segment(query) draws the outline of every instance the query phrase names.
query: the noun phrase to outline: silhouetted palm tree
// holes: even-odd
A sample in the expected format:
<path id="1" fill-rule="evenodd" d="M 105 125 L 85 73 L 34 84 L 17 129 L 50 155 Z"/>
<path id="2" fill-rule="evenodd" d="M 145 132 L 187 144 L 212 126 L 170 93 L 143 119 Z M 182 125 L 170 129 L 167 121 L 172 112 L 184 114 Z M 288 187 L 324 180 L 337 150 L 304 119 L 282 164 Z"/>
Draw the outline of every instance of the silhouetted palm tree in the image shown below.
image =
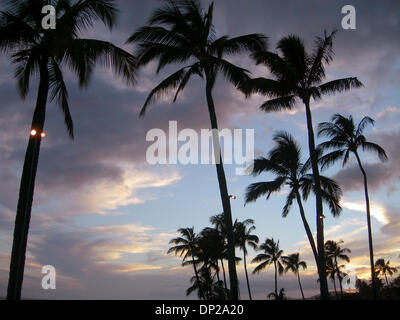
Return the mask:
<path id="1" fill-rule="evenodd" d="M 259 240 L 258 236 L 251 233 L 257 228 L 254 225 L 254 220 L 250 219 L 247 219 L 241 222 L 235 221 L 234 226 L 235 242 L 236 240 L 237 245 L 243 252 L 243 259 L 246 279 L 249 296 L 249 299 L 252 300 L 252 298 L 249 281 L 247 269 L 246 257 L 248 253 L 247 251 L 246 244 L 256 250 Z"/>
<path id="2" fill-rule="evenodd" d="M 275 278 L 275 297 L 278 297 L 277 284 L 277 274 L 282 275 L 284 270 L 282 263 L 282 258 L 283 250 L 280 250 L 279 243 L 279 239 L 276 243 L 273 238 L 269 239 L 267 238 L 264 243 L 258 246 L 257 250 L 264 251 L 264 253 L 258 254 L 252 261 L 252 263 L 257 263 L 262 262 L 254 269 L 253 274 L 258 273 L 264 269 L 271 264 L 274 264 Z"/>
<path id="3" fill-rule="evenodd" d="M 379 277 L 382 273 L 385 277 L 386 283 L 389 288 L 388 278 L 387 280 L 387 274 L 389 274 L 389 276 L 393 276 L 394 273 L 397 273 L 397 268 L 393 267 L 390 266 L 390 262 L 388 259 L 387 263 L 384 259 L 378 259 L 375 263 L 375 269 L 376 277 Z"/>
<path id="4" fill-rule="evenodd" d="M 194 231 L 194 227 L 190 228 L 182 228 L 178 229 L 178 233 L 180 233 L 181 237 L 174 238 L 168 243 L 177 245 L 170 248 L 167 252 L 167 254 L 173 253 L 177 255 L 183 256 L 183 262 L 187 261 L 188 257 L 192 259 L 195 276 L 197 283 L 200 283 L 195 261 L 195 257 L 199 249 L 198 246 L 198 237 Z M 200 299 L 205 299 L 204 293 L 202 292 L 202 288 L 200 285 L 199 290 L 199 295 Z"/>
<path id="5" fill-rule="evenodd" d="M 264 50 L 266 45 L 264 36 L 257 34 L 251 34 L 234 38 L 222 37 L 216 38 L 213 23 L 213 2 L 205 12 L 198 0 L 168 0 L 163 7 L 155 10 L 148 21 L 148 25 L 139 29 L 129 38 L 127 42 L 136 42 L 139 47 L 137 54 L 139 61 L 139 65 L 144 65 L 153 60 L 159 60 L 157 71 L 170 64 L 179 63 L 187 65 L 165 79 L 151 91 L 141 111 L 141 115 L 144 115 L 149 103 L 169 92 L 176 90 L 174 102 L 178 95 L 186 86 L 192 76 L 197 75 L 206 80 L 206 95 L 213 136 L 214 153 L 221 199 L 227 231 L 228 245 L 228 257 L 232 299 L 238 299 L 238 291 L 231 209 L 225 174 L 221 157 L 218 133 L 218 126 L 212 92 L 218 73 L 222 72 L 226 79 L 236 86 L 248 79 L 247 71 L 236 66 L 223 58 L 228 55 Z"/>
<path id="6" fill-rule="evenodd" d="M 321 298 L 328 297 L 327 284 L 325 276 L 325 265 L 323 221 L 323 209 L 318 162 L 318 156 L 316 151 L 311 109 L 311 99 L 318 100 L 324 95 L 333 94 L 354 88 L 362 87 L 362 83 L 355 77 L 333 80 L 322 84 L 325 77 L 325 65 L 332 61 L 333 56 L 332 43 L 336 30 L 329 35 L 325 32 L 324 37 L 316 37 L 314 49 L 310 54 L 306 50 L 303 42 L 299 37 L 292 35 L 282 38 L 279 42 L 277 48 L 281 54 L 268 52 L 258 52 L 252 55 L 258 64 L 262 63 L 268 66 L 274 79 L 259 78 L 253 79 L 242 88 L 247 94 L 258 93 L 266 95 L 272 98 L 264 103 L 260 108 L 266 112 L 273 112 L 283 110 L 293 110 L 297 100 L 302 101 L 305 106 L 308 132 L 308 141 L 312 170 L 315 179 L 316 205 L 317 245 L 319 256 L 318 270 L 320 278 Z"/>
<path id="7" fill-rule="evenodd" d="M 336 276 L 338 271 L 336 267 L 332 257 L 330 257 L 326 256 L 326 273 L 328 277 L 332 280 L 334 286 L 334 290 L 337 301 L 338 300 L 338 296 L 336 284 Z"/>
<path id="8" fill-rule="evenodd" d="M 40 0 L 21 0 L 19 1 L 10 1 L 7 10 L 0 12 L 0 47 L 3 52 L 11 55 L 12 63 L 17 66 L 15 74 L 21 97 L 25 98 L 29 90 L 31 76 L 37 76 L 39 80 L 36 104 L 33 116 L 30 135 L 25 157 L 21 180 L 15 225 L 10 267 L 10 273 L 7 296 L 8 299 L 20 299 L 24 270 L 25 256 L 37 168 L 41 141 L 44 130 L 45 117 L 48 98 L 57 102 L 62 110 L 69 135 L 73 139 L 73 123 L 69 107 L 67 87 L 63 75 L 64 66 L 77 75 L 81 87 L 87 86 L 96 63 L 107 67 L 112 66 L 117 74 L 122 75 L 128 82 L 133 83 L 136 61 L 132 55 L 106 41 L 79 38 L 79 34 L 98 21 L 103 23 L 110 29 L 115 25 L 117 10 L 114 2 L 107 0 L 84 0 L 76 1 L 56 0 L 52 1 Z M 56 29 L 42 29 L 42 22 L 43 17 L 42 8 L 50 3 L 56 8 Z"/>
<path id="9" fill-rule="evenodd" d="M 340 268 L 338 264 L 338 260 L 343 260 L 348 263 L 350 262 L 350 259 L 347 253 L 351 253 L 351 250 L 347 248 L 341 248 L 340 245 L 344 243 L 342 240 L 337 242 L 332 240 L 328 240 L 325 244 L 325 250 L 327 258 L 327 259 L 331 258 L 339 280 L 340 290 L 341 294 L 341 298 L 343 299 L 343 295 L 342 278 Z"/>
<path id="10" fill-rule="evenodd" d="M 210 218 L 210 222 L 215 228 L 220 233 L 223 240 L 225 249 L 223 253 L 220 257 L 220 260 L 223 274 L 224 282 L 224 286 L 227 291 L 226 271 L 225 273 L 224 259 L 227 259 L 227 235 L 226 231 L 224 214 L 222 212 L 221 214 L 215 215 L 211 217 Z"/>
<path id="11" fill-rule="evenodd" d="M 331 122 L 324 122 L 319 124 L 318 129 L 318 135 L 330 138 L 330 140 L 322 143 L 317 148 L 322 151 L 332 151 L 324 156 L 320 159 L 323 168 L 327 167 L 339 160 L 343 159 L 343 167 L 347 162 L 351 153 L 354 154 L 364 179 L 364 187 L 366 206 L 369 245 L 371 278 L 375 279 L 372 231 L 370 213 L 370 207 L 368 189 L 367 175 L 362 165 L 358 150 L 360 147 L 365 151 L 372 151 L 377 153 L 381 161 L 387 161 L 387 156 L 383 148 L 374 143 L 367 141 L 363 133 L 365 127 L 369 124 L 374 125 L 374 120 L 369 117 L 364 117 L 356 127 L 352 115 L 347 118 L 339 114 L 336 114 L 332 117 Z M 373 280 L 372 281 L 374 298 L 377 297 L 376 287 Z"/>
<path id="12" fill-rule="evenodd" d="M 294 253 L 290 255 L 282 257 L 282 262 L 285 267 L 284 270 L 285 274 L 286 273 L 290 271 L 297 275 L 299 285 L 301 292 L 303 301 L 305 299 L 300 279 L 300 267 L 304 270 L 308 269 L 307 268 L 307 264 L 306 262 L 301 260 L 299 254 L 300 253 Z"/>
<path id="13" fill-rule="evenodd" d="M 299 208 L 301 218 L 316 262 L 318 265 L 318 253 L 315 245 L 314 238 L 306 218 L 302 202 L 301 192 L 304 200 L 308 199 L 311 190 L 316 190 L 313 188 L 314 182 L 313 175 L 307 173 L 310 168 L 309 161 L 304 164 L 301 161 L 301 152 L 300 148 L 292 136 L 285 132 L 278 132 L 273 139 L 277 145 L 269 152 L 268 158 L 261 157 L 255 160 L 250 172 L 254 177 L 264 172 L 270 172 L 277 176 L 273 181 L 255 183 L 248 186 L 246 193 L 246 203 L 254 201 L 260 197 L 266 195 L 268 200 L 271 194 L 279 192 L 285 186 L 289 186 L 289 192 L 282 213 L 284 219 L 288 214 L 295 198 Z M 338 216 L 341 212 L 340 200 L 342 192 L 337 183 L 326 177 L 320 175 L 320 181 L 322 188 L 322 195 L 323 199 L 328 205 L 333 216 Z"/>

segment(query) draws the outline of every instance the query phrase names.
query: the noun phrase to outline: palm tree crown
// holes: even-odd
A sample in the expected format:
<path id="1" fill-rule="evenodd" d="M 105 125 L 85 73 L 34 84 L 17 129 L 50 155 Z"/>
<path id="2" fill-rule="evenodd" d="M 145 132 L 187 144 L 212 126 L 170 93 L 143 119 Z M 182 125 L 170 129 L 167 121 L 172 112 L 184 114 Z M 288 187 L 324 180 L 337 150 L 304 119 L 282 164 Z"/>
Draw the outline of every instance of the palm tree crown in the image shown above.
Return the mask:
<path id="1" fill-rule="evenodd" d="M 170 64 L 181 64 L 188 63 L 188 65 L 169 76 L 151 91 L 146 100 L 141 111 L 141 115 L 145 114 L 148 104 L 172 90 L 176 90 L 174 101 L 175 102 L 179 94 L 186 86 L 192 76 L 197 75 L 202 78 L 206 75 L 210 77 L 211 84 L 214 84 L 216 75 L 221 71 L 227 80 L 237 86 L 248 79 L 247 70 L 237 67 L 223 57 L 246 52 L 252 52 L 264 50 L 266 46 L 266 37 L 260 34 L 250 34 L 233 38 L 225 36 L 217 38 L 213 22 L 213 2 L 205 12 L 197 0 L 166 0 L 164 7 L 155 10 L 148 21 L 148 26 L 140 27 L 127 41 L 131 43 L 137 43 L 139 48 L 136 53 L 139 66 L 145 65 L 153 60 L 158 60 L 157 72 Z"/>
<path id="2" fill-rule="evenodd" d="M 374 125 L 374 120 L 367 116 L 360 121 L 358 125 L 355 125 L 353 116 L 345 117 L 339 114 L 336 114 L 332 117 L 331 122 L 324 122 L 319 124 L 318 129 L 318 135 L 329 138 L 330 140 L 321 143 L 318 147 L 321 151 L 332 151 L 319 159 L 323 168 L 327 168 L 339 160 L 343 160 L 342 165 L 344 166 L 349 160 L 350 153 L 357 154 L 360 147 L 365 151 L 371 151 L 376 153 L 381 161 L 386 161 L 388 158 L 384 149 L 375 143 L 368 141 L 363 134 L 364 129 L 369 125 Z"/>
<path id="3" fill-rule="evenodd" d="M 96 64 L 100 64 L 106 67 L 111 66 L 117 74 L 123 76 L 128 83 L 134 83 L 135 79 L 136 60 L 132 55 L 114 45 L 109 42 L 99 40 L 80 38 L 79 34 L 99 20 L 112 30 L 115 24 L 117 12 L 114 1 L 106 0 L 81 0 L 73 2 L 69 0 L 24 0 L 22 1 L 10 1 L 10 5 L 7 10 L 0 12 L 0 48 L 12 56 L 12 62 L 16 67 L 15 76 L 17 80 L 19 92 L 24 99 L 28 93 L 31 77 L 37 75 L 42 77 L 46 76 L 50 92 L 50 100 L 56 100 L 64 114 L 65 121 L 69 135 L 73 138 L 73 123 L 69 107 L 67 87 L 63 75 L 63 69 L 68 68 L 77 75 L 81 88 L 87 86 Z M 43 16 L 42 7 L 49 4 L 56 8 L 56 29 L 43 30 L 41 23 Z"/>
<path id="4" fill-rule="evenodd" d="M 389 285 L 387 275 L 392 276 L 393 276 L 393 274 L 398 272 L 397 268 L 393 267 L 390 266 L 390 261 L 385 261 L 385 259 L 378 259 L 375 263 L 376 276 L 379 277 L 379 275 L 383 274 L 385 277 L 386 283 L 388 287 Z"/>
<path id="5" fill-rule="evenodd" d="M 264 173 L 270 172 L 277 176 L 274 180 L 267 182 L 260 182 L 249 185 L 246 191 L 246 203 L 255 201 L 260 197 L 266 195 L 268 200 L 272 194 L 280 191 L 284 186 L 288 186 L 290 190 L 283 208 L 282 213 L 283 218 L 287 216 L 298 192 L 302 192 L 303 200 L 307 200 L 312 190 L 314 190 L 314 179 L 313 175 L 308 173 L 310 169 L 310 162 L 301 163 L 301 150 L 294 138 L 288 132 L 279 132 L 274 135 L 273 139 L 277 145 L 268 153 L 268 158 L 262 157 L 256 159 L 250 168 L 250 172 L 254 177 Z M 333 180 L 321 175 L 322 198 L 328 204 L 333 216 L 338 216 L 341 212 L 340 200 L 342 193 L 340 186 Z"/>

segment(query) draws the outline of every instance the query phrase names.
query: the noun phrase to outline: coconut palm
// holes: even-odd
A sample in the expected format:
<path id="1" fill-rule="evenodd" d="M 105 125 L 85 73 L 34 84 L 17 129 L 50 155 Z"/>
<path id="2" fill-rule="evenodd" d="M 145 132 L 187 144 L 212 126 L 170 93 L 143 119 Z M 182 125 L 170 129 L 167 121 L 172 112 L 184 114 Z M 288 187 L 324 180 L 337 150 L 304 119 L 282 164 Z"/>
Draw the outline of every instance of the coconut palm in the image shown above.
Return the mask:
<path id="1" fill-rule="evenodd" d="M 210 222 L 214 227 L 220 234 L 225 248 L 223 252 L 220 257 L 220 260 L 223 274 L 224 282 L 224 287 L 227 291 L 226 271 L 225 273 L 224 259 L 227 259 L 227 236 L 225 224 L 224 214 L 222 212 L 221 214 L 215 215 L 211 217 L 210 218 Z"/>
<path id="2" fill-rule="evenodd" d="M 321 281 L 320 286 L 322 298 L 328 297 L 327 284 L 325 277 L 324 231 L 323 216 L 323 203 L 319 170 L 317 161 L 318 157 L 316 150 L 311 108 L 311 100 L 319 100 L 325 95 L 339 93 L 354 88 L 362 87 L 362 83 L 356 78 L 352 77 L 334 80 L 324 83 L 325 76 L 325 66 L 331 62 L 333 57 L 332 43 L 336 30 L 329 35 L 325 32 L 324 37 L 317 37 L 312 53 L 307 52 L 303 42 L 298 36 L 292 35 L 282 38 L 276 46 L 280 53 L 264 52 L 253 53 L 253 57 L 258 64 L 265 64 L 273 75 L 273 79 L 257 78 L 250 81 L 241 89 L 248 94 L 257 93 L 269 96 L 272 99 L 263 103 L 260 108 L 266 112 L 272 112 L 284 110 L 292 110 L 299 99 L 305 106 L 308 135 L 309 154 L 315 182 L 316 204 L 317 245 L 319 256 L 318 270 Z"/>
<path id="3" fill-rule="evenodd" d="M 387 274 L 389 274 L 389 276 L 393 276 L 394 273 L 397 273 L 397 268 L 393 267 L 390 266 L 390 262 L 388 259 L 387 263 L 384 259 L 378 259 L 375 263 L 375 272 L 377 277 L 379 277 L 382 273 L 385 277 L 386 283 L 389 288 L 388 278 L 387 280 Z"/>
<path id="4" fill-rule="evenodd" d="M 259 273 L 261 271 L 271 264 L 274 264 L 275 278 L 275 287 L 274 291 L 275 293 L 275 297 L 278 297 L 278 287 L 277 278 L 278 274 L 282 275 L 284 271 L 284 268 L 282 264 L 282 260 L 283 250 L 280 250 L 279 243 L 279 239 L 276 243 L 273 238 L 267 238 L 264 243 L 258 246 L 257 250 L 264 251 L 264 252 L 257 255 L 252 261 L 252 263 L 257 263 L 262 262 L 253 270 L 253 274 Z"/>
<path id="5" fill-rule="evenodd" d="M 310 166 L 308 160 L 304 165 L 301 161 L 301 150 L 294 138 L 289 134 L 285 132 L 279 132 L 274 135 L 273 139 L 277 145 L 269 152 L 268 158 L 261 157 L 255 160 L 253 165 L 249 168 L 252 175 L 257 176 L 263 173 L 271 172 L 277 177 L 271 181 L 254 183 L 248 186 L 246 193 L 246 203 L 255 201 L 260 197 L 266 195 L 268 200 L 272 193 L 277 193 L 285 186 L 289 187 L 289 192 L 281 215 L 285 218 L 289 213 L 294 200 L 297 202 L 301 218 L 316 262 L 318 265 L 318 254 L 313 235 L 305 215 L 302 199 L 307 200 L 312 190 L 316 190 L 313 187 L 315 181 L 314 176 L 308 173 Z M 341 212 L 340 200 L 342 192 L 337 183 L 326 177 L 320 175 L 320 181 L 322 188 L 322 198 L 328 205 L 333 216 L 339 216 Z"/>
<path id="6" fill-rule="evenodd" d="M 336 113 L 332 118 L 330 122 L 324 122 L 319 124 L 318 129 L 318 135 L 331 139 L 320 144 L 317 148 L 322 151 L 331 151 L 320 159 L 322 168 L 326 168 L 339 160 L 343 160 L 342 165 L 344 166 L 348 161 L 351 153 L 354 154 L 363 176 L 367 218 L 368 234 L 370 259 L 371 279 L 375 278 L 373 244 L 370 210 L 367 175 L 362 165 L 358 151 L 360 147 L 365 151 L 371 151 L 376 153 L 381 161 L 386 161 L 387 157 L 386 153 L 382 147 L 373 142 L 369 142 L 363 134 L 363 132 L 367 125 L 374 125 L 374 120 L 369 117 L 364 117 L 356 127 L 352 116 L 346 117 Z M 376 298 L 376 285 L 372 279 L 374 298 Z"/>
<path id="7" fill-rule="evenodd" d="M 243 252 L 243 257 L 244 267 L 247 285 L 249 295 L 249 299 L 252 300 L 251 290 L 250 287 L 247 269 L 246 257 L 248 253 L 246 246 L 247 244 L 255 250 L 259 241 L 259 237 L 251 233 L 257 228 L 254 225 L 254 220 L 250 219 L 247 219 L 241 222 L 235 221 L 234 226 L 235 242 L 236 240 L 237 245 Z"/>
<path id="8" fill-rule="evenodd" d="M 301 292 L 303 301 L 305 299 L 300 279 L 300 267 L 304 270 L 308 269 L 307 268 L 307 264 L 306 262 L 301 260 L 299 254 L 300 253 L 294 253 L 287 256 L 283 256 L 282 259 L 282 264 L 285 266 L 284 271 L 285 273 L 289 272 L 289 271 L 293 273 L 297 276 L 299 285 Z"/>
<path id="9" fill-rule="evenodd" d="M 178 233 L 182 235 L 169 241 L 170 244 L 176 244 L 167 251 L 167 254 L 173 253 L 177 255 L 183 256 L 183 262 L 184 262 L 191 258 L 194 271 L 196 280 L 197 278 L 197 283 L 200 283 L 199 277 L 195 261 L 195 257 L 199 250 L 198 245 L 198 237 L 194 231 L 194 227 L 189 228 L 182 228 L 178 229 Z M 199 295 L 201 299 L 205 300 L 204 292 L 203 294 L 201 286 L 197 289 L 199 289 Z"/>
<path id="10" fill-rule="evenodd" d="M 138 44 L 137 54 L 139 66 L 143 66 L 153 60 L 158 60 L 157 72 L 169 64 L 188 64 L 164 80 L 151 91 L 144 104 L 140 114 L 144 115 L 149 104 L 155 99 L 159 98 L 176 89 L 174 103 L 178 95 L 187 85 L 191 77 L 196 75 L 206 80 L 206 96 L 213 134 L 213 140 L 215 161 L 222 205 L 226 223 L 228 243 L 228 257 L 232 299 L 238 299 L 237 277 L 235 263 L 235 254 L 230 201 L 225 174 L 221 157 L 218 133 L 218 125 L 212 93 L 217 75 L 221 72 L 227 80 L 236 86 L 248 79 L 247 71 L 238 67 L 223 58 L 229 55 L 238 54 L 246 52 L 253 52 L 266 49 L 265 37 L 259 34 L 252 34 L 231 38 L 224 36 L 216 39 L 216 32 L 213 23 L 213 2 L 209 5 L 208 10 L 204 11 L 199 1 L 195 0 L 167 0 L 163 7 L 155 10 L 148 21 L 148 25 L 140 28 L 129 38 L 128 42 Z"/>
<path id="11" fill-rule="evenodd" d="M 332 281 L 334 288 L 335 295 L 337 300 L 338 300 L 338 296 L 336 284 L 336 276 L 338 271 L 332 258 L 327 256 L 326 259 L 326 273 L 327 275 Z"/>
<path id="12" fill-rule="evenodd" d="M 79 38 L 79 34 L 89 28 L 96 22 L 101 22 L 111 29 L 116 22 L 117 10 L 114 1 L 106 0 L 81 0 L 77 1 L 61 0 L 21 0 L 19 1 L 10 1 L 6 10 L 0 12 L 0 49 L 7 54 L 11 55 L 11 61 L 16 67 L 15 76 L 21 97 L 25 98 L 29 92 L 31 76 L 37 76 L 39 81 L 36 104 L 33 116 L 29 140 L 26 152 L 21 180 L 15 225 L 10 267 L 10 273 L 7 296 L 8 299 L 20 299 L 24 272 L 25 256 L 37 168 L 41 141 L 44 136 L 44 127 L 47 102 L 56 100 L 64 115 L 65 122 L 69 136 L 73 138 L 73 123 L 68 100 L 68 93 L 63 74 L 65 67 L 77 75 L 80 87 L 87 87 L 94 68 L 97 64 L 107 67 L 111 66 L 117 74 L 123 76 L 129 83 L 133 83 L 136 64 L 135 58 L 130 54 L 108 42 L 92 39 Z M 56 29 L 43 29 L 41 23 L 43 18 L 42 7 L 51 4 L 56 10 Z"/>
<path id="13" fill-rule="evenodd" d="M 347 253 L 351 253 L 351 250 L 347 248 L 341 248 L 340 245 L 344 243 L 342 240 L 337 242 L 332 240 L 328 240 L 325 244 L 325 249 L 326 255 L 328 259 L 332 259 L 333 265 L 339 280 L 340 290 L 341 294 L 341 298 L 343 299 L 343 295 L 342 278 L 339 265 L 338 264 L 339 261 L 342 260 L 348 263 L 350 262 L 350 259 Z"/>

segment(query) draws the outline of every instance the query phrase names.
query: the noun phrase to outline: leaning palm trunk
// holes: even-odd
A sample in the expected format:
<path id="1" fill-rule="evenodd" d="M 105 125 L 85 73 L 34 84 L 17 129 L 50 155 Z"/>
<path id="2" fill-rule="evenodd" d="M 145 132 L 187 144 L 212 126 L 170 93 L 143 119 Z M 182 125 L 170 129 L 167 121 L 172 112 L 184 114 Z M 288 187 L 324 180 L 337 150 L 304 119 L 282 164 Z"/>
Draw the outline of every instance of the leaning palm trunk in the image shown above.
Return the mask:
<path id="1" fill-rule="evenodd" d="M 311 230 L 305 216 L 305 214 L 300 195 L 298 191 L 296 193 L 296 197 L 298 204 L 302 221 L 311 247 L 317 266 L 318 264 L 318 255 L 317 250 L 315 244 L 314 238 L 312 234 Z"/>
<path id="2" fill-rule="evenodd" d="M 30 135 L 28 146 L 26 151 L 23 169 L 20 186 L 16 217 L 13 240 L 13 244 L 11 256 L 9 280 L 8 284 L 7 297 L 8 300 L 20 300 L 23 280 L 27 242 L 29 228 L 31 215 L 31 210 L 33 199 L 35 181 L 39 157 L 41 138 L 41 133 L 44 127 L 47 99 L 49 87 L 48 82 L 49 77 L 47 67 L 47 60 L 43 58 L 40 68 L 40 80 L 37 101 L 32 122 L 32 129 L 36 131 L 36 135 Z"/>
<path id="3" fill-rule="evenodd" d="M 233 300 L 238 300 L 238 284 L 235 261 L 234 235 L 232 225 L 232 219 L 230 201 L 228 194 L 226 179 L 220 151 L 220 147 L 218 135 L 218 127 L 214 104 L 212 96 L 212 91 L 213 81 L 212 76 L 209 71 L 206 71 L 206 94 L 211 124 L 211 128 L 213 132 L 213 143 L 215 155 L 215 160 L 221 198 L 226 228 L 228 247 L 228 261 L 230 285 L 230 298 Z"/>
<path id="4" fill-rule="evenodd" d="M 363 175 L 365 196 L 366 206 L 367 219 L 368 233 L 369 246 L 370 260 L 371 275 L 372 283 L 373 295 L 373 299 L 377 298 L 376 286 L 376 282 L 374 262 L 373 244 L 372 235 L 371 219 L 370 214 L 370 207 L 368 191 L 367 175 L 361 163 L 360 157 L 359 156 L 357 152 L 355 152 L 355 155 L 357 159 L 358 164 Z"/>
<path id="5" fill-rule="evenodd" d="M 248 291 L 249 295 L 249 299 L 252 300 L 251 290 L 250 287 L 248 275 L 247 269 L 246 256 L 246 251 L 245 249 L 243 254 L 244 258 L 244 265 L 245 273 L 247 284 Z"/>
<path id="6" fill-rule="evenodd" d="M 195 263 L 194 257 L 192 256 L 193 267 L 194 269 L 196 280 L 199 285 L 199 289 L 200 295 L 203 300 L 206 300 L 205 297 L 204 293 L 200 284 L 200 280 L 199 278 L 197 269 Z"/>
<path id="7" fill-rule="evenodd" d="M 326 275 L 325 257 L 324 240 L 323 208 L 322 203 L 320 180 L 320 177 L 318 165 L 318 159 L 315 146 L 315 142 L 311 111 L 310 107 L 309 98 L 308 100 L 304 100 L 306 111 L 308 134 L 309 149 L 310 157 L 314 179 L 315 188 L 316 204 L 316 209 L 317 213 L 316 215 L 317 237 L 318 259 L 317 267 L 318 267 L 319 278 L 321 297 L 321 299 L 329 299 L 328 289 Z"/>
<path id="8" fill-rule="evenodd" d="M 297 272 L 298 281 L 302 296 L 302 299 L 305 300 L 305 295 L 304 297 L 303 289 L 301 284 L 299 272 Z"/>

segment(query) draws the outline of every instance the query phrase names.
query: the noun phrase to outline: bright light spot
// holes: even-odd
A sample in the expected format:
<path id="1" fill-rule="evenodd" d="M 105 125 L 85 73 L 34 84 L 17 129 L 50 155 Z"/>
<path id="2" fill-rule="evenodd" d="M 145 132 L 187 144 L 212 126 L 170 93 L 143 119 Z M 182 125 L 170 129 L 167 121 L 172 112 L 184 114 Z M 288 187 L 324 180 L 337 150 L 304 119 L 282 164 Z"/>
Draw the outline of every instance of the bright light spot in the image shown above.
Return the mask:
<path id="1" fill-rule="evenodd" d="M 32 131 L 31 129 L 31 133 L 30 131 L 31 136 L 36 136 L 37 132 L 37 131 L 33 129 Z"/>
<path id="2" fill-rule="evenodd" d="M 45 138 L 46 137 L 46 133 L 42 132 L 41 134 L 41 138 Z"/>

